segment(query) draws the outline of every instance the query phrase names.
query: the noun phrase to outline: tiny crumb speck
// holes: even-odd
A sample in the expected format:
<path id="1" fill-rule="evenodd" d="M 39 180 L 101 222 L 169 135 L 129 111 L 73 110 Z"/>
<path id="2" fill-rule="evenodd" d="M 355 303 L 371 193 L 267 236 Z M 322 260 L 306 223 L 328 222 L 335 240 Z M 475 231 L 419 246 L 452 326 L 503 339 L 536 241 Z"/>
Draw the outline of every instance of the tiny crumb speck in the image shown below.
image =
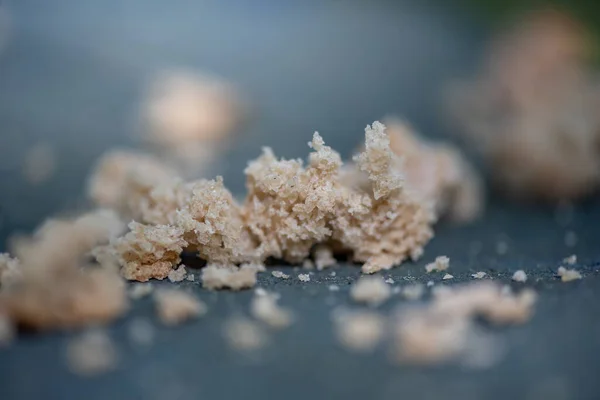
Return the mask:
<path id="1" fill-rule="evenodd" d="M 428 281 L 426 285 L 428 287 L 433 287 L 435 283 L 432 281 Z"/>
<path id="2" fill-rule="evenodd" d="M 308 274 L 299 274 L 298 277 L 299 280 L 303 282 L 309 282 L 310 280 L 310 275 Z"/>
<path id="3" fill-rule="evenodd" d="M 476 273 L 471 275 L 474 279 L 480 279 L 484 278 L 487 274 L 485 272 L 481 271 L 480 271 Z"/>
<path id="4" fill-rule="evenodd" d="M 453 279 L 454 277 L 453 275 L 449 274 L 445 274 L 442 279 L 445 280 Z"/>
<path id="5" fill-rule="evenodd" d="M 512 280 L 516 282 L 523 282 L 523 283 L 527 281 L 527 277 L 526 273 L 522 270 L 519 270 L 515 272 L 512 277 Z"/>
<path id="6" fill-rule="evenodd" d="M 572 269 L 567 269 L 562 266 L 558 268 L 558 276 L 560 276 L 562 282 L 567 282 L 575 280 L 582 279 L 582 277 L 581 273 L 576 270 Z"/>
<path id="7" fill-rule="evenodd" d="M 390 284 L 394 284 L 395 282 L 393 278 L 390 277 L 386 279 L 385 282 L 385 283 Z"/>
<path id="8" fill-rule="evenodd" d="M 271 273 L 273 277 L 284 279 L 289 279 L 290 277 L 290 276 L 286 274 L 281 271 L 272 271 L 272 273 Z"/>
<path id="9" fill-rule="evenodd" d="M 570 256 L 565 258 L 563 261 L 565 263 L 569 265 L 573 265 L 577 263 L 577 256 L 574 254 Z"/>
<path id="10" fill-rule="evenodd" d="M 328 291 L 339 291 L 340 289 L 338 285 L 332 284 L 334 285 L 330 285 L 328 289 L 330 290 Z"/>

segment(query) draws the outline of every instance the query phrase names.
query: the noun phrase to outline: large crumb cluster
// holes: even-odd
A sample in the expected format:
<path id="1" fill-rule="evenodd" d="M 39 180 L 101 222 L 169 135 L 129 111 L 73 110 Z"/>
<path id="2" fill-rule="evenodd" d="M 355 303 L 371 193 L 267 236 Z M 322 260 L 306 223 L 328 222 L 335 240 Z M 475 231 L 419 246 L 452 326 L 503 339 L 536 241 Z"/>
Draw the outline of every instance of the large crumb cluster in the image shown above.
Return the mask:
<path id="1" fill-rule="evenodd" d="M 582 27 L 565 15 L 552 11 L 541 11 L 531 15 L 512 30 L 499 37 L 492 45 L 482 73 L 452 96 L 454 111 L 461 123 L 461 131 L 482 155 L 499 187 L 513 197 L 543 199 L 551 201 L 577 199 L 595 190 L 600 185 L 600 149 L 597 145 L 600 139 L 600 119 L 597 110 L 600 99 L 600 87 L 597 83 L 597 76 L 586 66 L 589 50 L 586 46 L 586 35 Z"/>

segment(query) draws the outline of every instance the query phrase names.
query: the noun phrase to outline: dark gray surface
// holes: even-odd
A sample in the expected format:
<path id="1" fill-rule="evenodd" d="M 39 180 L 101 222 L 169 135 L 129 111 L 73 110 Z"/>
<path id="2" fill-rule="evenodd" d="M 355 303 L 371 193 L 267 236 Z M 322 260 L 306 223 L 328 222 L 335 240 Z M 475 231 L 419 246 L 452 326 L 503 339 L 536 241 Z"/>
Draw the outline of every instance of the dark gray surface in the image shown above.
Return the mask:
<path id="1" fill-rule="evenodd" d="M 0 236 L 31 228 L 49 214 L 79 206 L 82 186 L 93 159 L 114 145 L 132 144 L 133 117 L 144 81 L 161 67 L 184 66 L 213 70 L 243 87 L 258 111 L 256 123 L 246 130 L 217 169 L 236 193 L 243 191 L 242 167 L 266 144 L 285 157 L 305 156 L 311 132 L 318 128 L 327 142 L 347 156 L 361 138 L 363 126 L 388 113 L 404 114 L 421 131 L 433 136 L 446 132 L 437 108 L 441 83 L 470 69 L 479 41 L 457 12 L 399 2 L 290 2 L 260 1 L 246 6 L 225 2 L 105 1 L 101 2 L 20 0 L 9 2 L 14 13 L 12 43 L 0 57 Z M 64 350 L 71 333 L 27 334 L 9 349 L 0 350 L 0 399 L 88 399 L 302 398 L 486 398 L 594 399 L 600 388 L 600 287 L 597 242 L 600 232 L 600 203 L 592 201 L 577 208 L 570 219 L 551 210 L 493 202 L 484 220 L 466 227 L 439 226 L 423 260 L 385 273 L 401 284 L 411 277 L 426 282 L 422 266 L 439 254 L 448 254 L 456 280 L 470 280 L 470 273 L 482 270 L 507 283 L 512 272 L 522 267 L 530 276 L 530 285 L 542 294 L 533 320 L 524 326 L 497 330 L 507 343 L 508 355 L 490 371 L 470 371 L 455 367 L 421 368 L 392 366 L 382 351 L 370 356 L 356 356 L 339 349 L 332 337 L 329 315 L 332 306 L 348 304 L 348 284 L 359 276 L 358 266 L 340 266 L 334 279 L 326 273 L 314 275 L 309 283 L 281 281 L 261 273 L 259 285 L 282 294 L 282 304 L 291 307 L 299 317 L 294 327 L 273 336 L 270 347 L 251 357 L 228 351 L 221 336 L 221 324 L 231 313 L 246 312 L 251 293 L 206 292 L 196 283 L 183 283 L 211 306 L 207 317 L 178 328 L 158 328 L 155 344 L 147 352 L 134 348 L 126 338 L 126 327 L 132 316 L 141 315 L 155 319 L 148 299 L 136 304 L 128 317 L 108 328 L 118 345 L 121 362 L 116 372 L 88 380 L 69 374 L 64 361 Z M 60 157 L 57 175 L 37 188 L 23 183 L 20 173 L 23 154 L 32 143 L 43 139 L 56 147 Z M 577 253 L 584 280 L 568 284 L 560 283 L 553 275 L 562 257 Z M 574 248 L 566 247 L 564 238 L 567 231 L 575 232 L 579 239 Z M 500 239 L 508 243 L 508 254 L 499 257 L 495 246 Z M 333 282 L 343 286 L 339 293 L 330 293 L 326 287 Z M 383 307 L 388 311 L 399 299 Z"/>

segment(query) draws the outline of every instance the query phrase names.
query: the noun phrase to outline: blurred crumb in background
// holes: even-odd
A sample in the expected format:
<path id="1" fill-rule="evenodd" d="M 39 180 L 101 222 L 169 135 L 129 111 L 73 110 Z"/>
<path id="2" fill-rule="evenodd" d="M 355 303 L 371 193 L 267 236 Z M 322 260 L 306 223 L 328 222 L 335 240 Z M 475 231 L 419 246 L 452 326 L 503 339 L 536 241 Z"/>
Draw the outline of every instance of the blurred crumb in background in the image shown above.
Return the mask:
<path id="1" fill-rule="evenodd" d="M 23 174 L 25 178 L 30 184 L 35 185 L 43 183 L 52 177 L 56 170 L 58 161 L 55 149 L 47 143 L 37 143 L 27 150 L 24 160 L 23 170 Z"/>
<path id="2" fill-rule="evenodd" d="M 589 64 L 590 48 L 585 28 L 570 16 L 554 9 L 534 11 L 522 17 L 490 43 L 480 74 L 468 82 L 457 85 L 448 98 L 448 106 L 459 124 L 459 132 L 481 155 L 499 189 L 510 196 L 555 201 L 577 199 L 596 191 L 600 180 L 600 87 L 597 74 Z"/>

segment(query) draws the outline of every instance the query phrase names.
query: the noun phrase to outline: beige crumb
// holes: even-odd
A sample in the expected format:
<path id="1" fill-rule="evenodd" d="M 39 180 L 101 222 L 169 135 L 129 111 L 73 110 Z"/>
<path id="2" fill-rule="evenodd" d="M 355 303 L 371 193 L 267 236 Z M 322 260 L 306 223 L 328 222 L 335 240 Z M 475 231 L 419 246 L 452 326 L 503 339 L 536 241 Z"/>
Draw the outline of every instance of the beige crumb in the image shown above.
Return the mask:
<path id="1" fill-rule="evenodd" d="M 227 288 L 233 290 L 239 290 L 251 288 L 257 283 L 257 269 L 248 264 L 245 264 L 240 267 L 232 265 L 223 265 L 209 264 L 202 269 L 201 277 L 203 287 L 212 290 L 218 290 Z"/>
<path id="2" fill-rule="evenodd" d="M 405 299 L 410 300 L 419 300 L 423 295 L 425 290 L 423 285 L 418 283 L 417 284 L 413 284 L 405 287 L 402 289 L 402 295 Z"/>
<path id="3" fill-rule="evenodd" d="M 38 143 L 30 148 L 25 155 L 23 169 L 23 175 L 28 182 L 35 185 L 43 183 L 52 177 L 56 170 L 57 164 L 57 157 L 55 149 L 47 143 Z"/>
<path id="4" fill-rule="evenodd" d="M 432 287 L 436 284 L 432 281 L 428 281 L 426 285 L 428 287 Z"/>
<path id="5" fill-rule="evenodd" d="M 191 294 L 175 289 L 160 289 L 155 291 L 154 296 L 155 303 L 158 316 L 164 325 L 176 325 L 197 317 L 202 316 L 207 313 L 208 309 L 205 303 L 204 303 Z"/>
<path id="6" fill-rule="evenodd" d="M 394 279 L 390 277 L 386 279 L 385 280 L 384 282 L 388 284 L 392 284 L 391 285 L 395 283 Z"/>
<path id="7" fill-rule="evenodd" d="M 6 289 L 20 282 L 22 278 L 22 274 L 20 265 L 19 261 L 15 258 L 10 257 L 9 253 L 0 253 L 0 290 Z"/>
<path id="8" fill-rule="evenodd" d="M 474 279 L 481 279 L 488 275 L 486 274 L 488 273 L 481 271 L 478 272 L 471 275 Z"/>
<path id="9" fill-rule="evenodd" d="M 7 346 L 11 343 L 16 335 L 16 330 L 11 321 L 6 315 L 0 313 L 0 348 Z"/>
<path id="10" fill-rule="evenodd" d="M 523 283 L 527 281 L 527 277 L 526 273 L 522 270 L 519 270 L 515 272 L 512 277 L 512 280 L 516 282 L 523 282 Z"/>
<path id="11" fill-rule="evenodd" d="M 377 276 L 362 276 L 359 280 L 354 283 L 351 288 L 350 293 L 351 298 L 356 302 L 361 303 L 365 303 L 374 306 L 380 305 L 388 299 L 391 295 L 391 289 L 389 285 L 385 283 L 381 277 Z"/>
<path id="12" fill-rule="evenodd" d="M 334 277 L 338 274 L 334 271 L 332 271 L 330 274 L 331 277 Z"/>
<path id="13" fill-rule="evenodd" d="M 341 288 L 337 285 L 333 284 L 334 285 L 329 285 L 328 290 L 331 291 L 336 292 L 334 291 L 339 291 L 340 289 Z"/>
<path id="14" fill-rule="evenodd" d="M 565 258 L 563 261 L 565 263 L 569 265 L 575 265 L 577 262 L 577 256 L 574 254 L 570 256 Z"/>
<path id="15" fill-rule="evenodd" d="M 257 323 L 243 317 L 238 316 L 236 317 L 232 317 L 224 324 L 224 336 L 230 347 L 237 350 L 246 351 L 256 350 L 264 347 L 267 343 L 267 335 Z"/>
<path id="16" fill-rule="evenodd" d="M 195 275 L 193 274 L 189 274 L 186 276 L 186 280 L 192 282 L 196 281 L 195 280 Z"/>
<path id="17" fill-rule="evenodd" d="M 332 250 L 328 246 L 320 245 L 315 248 L 314 255 L 315 263 L 317 270 L 322 270 L 328 267 L 334 266 L 337 262 L 333 255 Z"/>
<path id="18" fill-rule="evenodd" d="M 309 270 L 314 269 L 315 266 L 312 260 L 308 259 L 305 259 L 302 263 L 302 268 L 305 269 Z"/>
<path id="19" fill-rule="evenodd" d="M 98 330 L 92 330 L 84 333 L 75 338 L 70 340 L 66 352 L 67 363 L 70 371 L 76 374 L 84 376 L 93 376 L 107 372 L 116 368 L 118 360 L 118 353 L 111 339 L 106 332 Z"/>
<path id="20" fill-rule="evenodd" d="M 333 314 L 334 327 L 337 338 L 341 345 L 350 350 L 361 352 L 368 352 L 374 350 L 382 339 L 385 333 L 385 321 L 384 317 L 374 312 L 368 311 L 344 311 Z"/>
<path id="21" fill-rule="evenodd" d="M 277 278 L 285 279 L 289 279 L 290 277 L 290 275 L 288 275 L 280 271 L 272 271 L 271 275 Z"/>
<path id="22" fill-rule="evenodd" d="M 310 275 L 308 274 L 300 274 L 299 273 L 298 278 L 301 282 L 309 282 L 310 280 Z"/>
<path id="23" fill-rule="evenodd" d="M 582 277 L 581 273 L 576 270 L 572 269 L 567 269 L 562 266 L 558 268 L 558 274 L 560 277 L 562 282 L 567 282 L 575 280 L 582 279 Z"/>
<path id="24" fill-rule="evenodd" d="M 428 263 L 425 267 L 427 273 L 444 271 L 448 269 L 450 260 L 447 256 L 438 256 L 433 263 Z"/>
<path id="25" fill-rule="evenodd" d="M 290 311 L 277 305 L 277 296 L 270 293 L 265 293 L 261 295 L 257 294 L 253 299 L 250 306 L 250 311 L 253 317 L 263 322 L 273 328 L 280 329 L 288 327 L 293 321 L 293 317 Z"/>
<path id="26" fill-rule="evenodd" d="M 135 284 L 130 288 L 129 292 L 129 296 L 130 298 L 135 300 L 140 299 L 149 295 L 153 292 L 154 288 L 152 284 L 148 283 L 144 284 L 140 283 L 139 284 Z"/>
<path id="27" fill-rule="evenodd" d="M 445 274 L 442 279 L 445 280 L 449 280 L 454 278 L 454 276 L 450 274 Z"/>
<path id="28" fill-rule="evenodd" d="M 155 333 L 155 329 L 151 322 L 147 319 L 138 317 L 131 320 L 128 325 L 128 335 L 131 342 L 136 345 L 141 346 L 150 346 L 154 341 Z"/>
<path id="29" fill-rule="evenodd" d="M 187 272 L 184 265 L 180 265 L 178 268 L 173 270 L 169 272 L 168 277 L 169 281 L 174 283 L 176 282 L 180 282 L 186 279 Z"/>

